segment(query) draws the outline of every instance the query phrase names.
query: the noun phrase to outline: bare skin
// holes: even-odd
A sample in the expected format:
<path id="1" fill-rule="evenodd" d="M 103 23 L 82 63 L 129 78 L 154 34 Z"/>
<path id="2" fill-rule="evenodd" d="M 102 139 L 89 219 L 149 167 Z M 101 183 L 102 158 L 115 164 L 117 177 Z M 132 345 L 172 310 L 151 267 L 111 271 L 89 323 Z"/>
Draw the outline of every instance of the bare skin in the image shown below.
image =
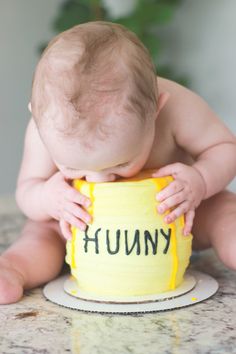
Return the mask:
<path id="1" fill-rule="evenodd" d="M 42 222 L 36 222 L 31 220 L 27 220 L 18 240 L 7 249 L 0 258 L 0 303 L 5 304 L 17 302 L 22 297 L 24 289 L 31 289 L 41 285 L 56 277 L 59 273 L 64 263 L 65 251 L 65 240 L 62 235 L 57 221 L 53 220 Z M 26 250 L 30 252 L 27 254 Z"/>
<path id="2" fill-rule="evenodd" d="M 222 262 L 228 267 L 236 269 L 236 263 L 234 255 L 236 251 L 236 238 L 234 234 L 236 226 L 236 196 L 232 193 L 223 190 L 236 173 L 236 139 L 218 119 L 203 100 L 190 91 L 173 82 L 159 78 L 159 103 L 156 116 L 149 126 L 141 127 L 135 123 L 131 126 L 126 126 L 119 130 L 114 126 L 115 135 L 110 142 L 109 139 L 92 150 L 84 150 L 78 140 L 59 139 L 50 128 L 39 134 L 32 119 L 27 128 L 24 153 L 16 193 L 17 202 L 24 213 L 30 218 L 22 232 L 21 236 L 0 258 L 0 303 L 10 303 L 18 301 L 23 294 L 23 290 L 35 287 L 56 277 L 60 271 L 65 257 L 65 243 L 62 236 L 70 238 L 70 224 L 83 229 L 89 221 L 89 215 L 85 210 L 89 201 L 69 185 L 72 178 L 84 178 L 91 182 L 113 181 L 121 176 L 128 177 L 134 175 L 143 169 L 155 169 L 157 176 L 173 175 L 175 180 L 171 187 L 157 197 L 161 202 L 162 211 L 172 208 L 167 222 L 171 222 L 183 213 L 186 217 L 186 224 L 184 232 L 188 234 L 192 228 L 194 236 L 194 248 L 201 249 L 213 246 Z M 111 116 L 111 121 L 116 121 L 116 117 Z"/>

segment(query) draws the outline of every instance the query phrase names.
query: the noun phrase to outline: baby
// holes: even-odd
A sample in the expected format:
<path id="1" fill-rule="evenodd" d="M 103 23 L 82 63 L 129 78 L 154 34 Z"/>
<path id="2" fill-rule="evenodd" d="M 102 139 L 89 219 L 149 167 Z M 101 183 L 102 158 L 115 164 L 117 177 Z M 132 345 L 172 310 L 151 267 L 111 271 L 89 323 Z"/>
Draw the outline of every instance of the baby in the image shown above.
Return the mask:
<path id="1" fill-rule="evenodd" d="M 118 24 L 102 22 L 92 22 L 76 26 L 54 38 L 44 52 L 35 71 L 29 108 L 32 113 L 26 132 L 23 158 L 17 185 L 16 200 L 23 213 L 29 218 L 20 238 L 0 256 L 0 303 L 4 304 L 18 301 L 22 296 L 23 290 L 33 288 L 51 280 L 58 275 L 64 262 L 65 250 L 65 240 L 71 237 L 70 224 L 84 230 L 91 221 L 91 217 L 86 210 L 90 203 L 89 199 L 74 189 L 70 183 L 76 178 L 95 182 L 114 181 L 121 177 L 131 177 L 143 169 L 154 169 L 157 177 L 172 175 L 175 180 L 155 196 L 159 202 L 158 213 L 170 210 L 164 219 L 169 224 L 179 216 L 185 214 L 186 224 L 182 232 L 186 235 L 193 231 L 195 249 L 203 249 L 212 246 L 226 266 L 236 269 L 236 195 L 224 189 L 236 174 L 236 139 L 201 98 L 194 93 L 178 84 L 160 77 L 156 78 L 154 67 L 147 50 L 133 33 Z"/>

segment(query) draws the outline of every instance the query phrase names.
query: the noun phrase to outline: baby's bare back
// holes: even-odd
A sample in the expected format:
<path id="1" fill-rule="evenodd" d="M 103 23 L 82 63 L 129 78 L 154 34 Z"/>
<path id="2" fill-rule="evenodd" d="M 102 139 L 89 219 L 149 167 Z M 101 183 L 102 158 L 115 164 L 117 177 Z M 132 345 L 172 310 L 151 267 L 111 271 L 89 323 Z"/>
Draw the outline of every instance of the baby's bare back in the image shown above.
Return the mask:
<path id="1" fill-rule="evenodd" d="M 163 78 L 158 78 L 159 95 L 164 92 L 169 92 L 169 98 L 157 117 L 155 127 L 155 138 L 150 155 L 144 168 L 156 169 L 177 162 L 181 162 L 190 166 L 198 156 L 212 146 L 227 142 L 234 141 L 233 135 L 224 125 L 209 107 L 204 100 L 193 92 L 174 82 Z"/>

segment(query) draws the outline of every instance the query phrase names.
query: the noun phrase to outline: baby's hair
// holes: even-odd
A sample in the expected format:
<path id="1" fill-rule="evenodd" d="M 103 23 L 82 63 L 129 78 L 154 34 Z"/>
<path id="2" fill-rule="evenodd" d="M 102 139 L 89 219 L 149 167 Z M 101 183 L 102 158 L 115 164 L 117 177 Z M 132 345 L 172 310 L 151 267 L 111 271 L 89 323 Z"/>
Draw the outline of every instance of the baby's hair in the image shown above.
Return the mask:
<path id="1" fill-rule="evenodd" d="M 145 122 L 157 112 L 157 83 L 155 69 L 148 51 L 135 34 L 119 24 L 98 21 L 81 24 L 61 33 L 52 40 L 44 51 L 35 71 L 32 87 L 31 103 L 32 113 L 39 130 L 48 123 L 52 125 L 65 136 L 87 136 L 91 134 L 97 137 L 107 135 L 107 126 L 104 117 L 114 111 L 120 117 L 135 115 L 141 122 Z"/>

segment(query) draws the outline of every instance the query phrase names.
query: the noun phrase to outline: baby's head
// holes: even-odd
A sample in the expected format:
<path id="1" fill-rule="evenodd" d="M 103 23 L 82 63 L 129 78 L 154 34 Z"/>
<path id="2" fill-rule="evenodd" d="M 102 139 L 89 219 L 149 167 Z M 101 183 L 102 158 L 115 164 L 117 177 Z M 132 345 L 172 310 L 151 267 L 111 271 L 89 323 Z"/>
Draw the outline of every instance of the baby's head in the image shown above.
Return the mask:
<path id="1" fill-rule="evenodd" d="M 120 25 L 106 22 L 91 22 L 76 26 L 60 34 L 51 41 L 41 57 L 35 72 L 32 89 L 31 106 L 32 113 L 42 139 L 59 169 L 69 178 L 80 178 L 84 177 L 88 180 L 114 180 L 116 176 L 133 176 L 144 166 L 149 154 L 154 138 L 154 126 L 157 113 L 157 84 L 155 70 L 148 51 L 139 40 L 136 35 Z"/>

